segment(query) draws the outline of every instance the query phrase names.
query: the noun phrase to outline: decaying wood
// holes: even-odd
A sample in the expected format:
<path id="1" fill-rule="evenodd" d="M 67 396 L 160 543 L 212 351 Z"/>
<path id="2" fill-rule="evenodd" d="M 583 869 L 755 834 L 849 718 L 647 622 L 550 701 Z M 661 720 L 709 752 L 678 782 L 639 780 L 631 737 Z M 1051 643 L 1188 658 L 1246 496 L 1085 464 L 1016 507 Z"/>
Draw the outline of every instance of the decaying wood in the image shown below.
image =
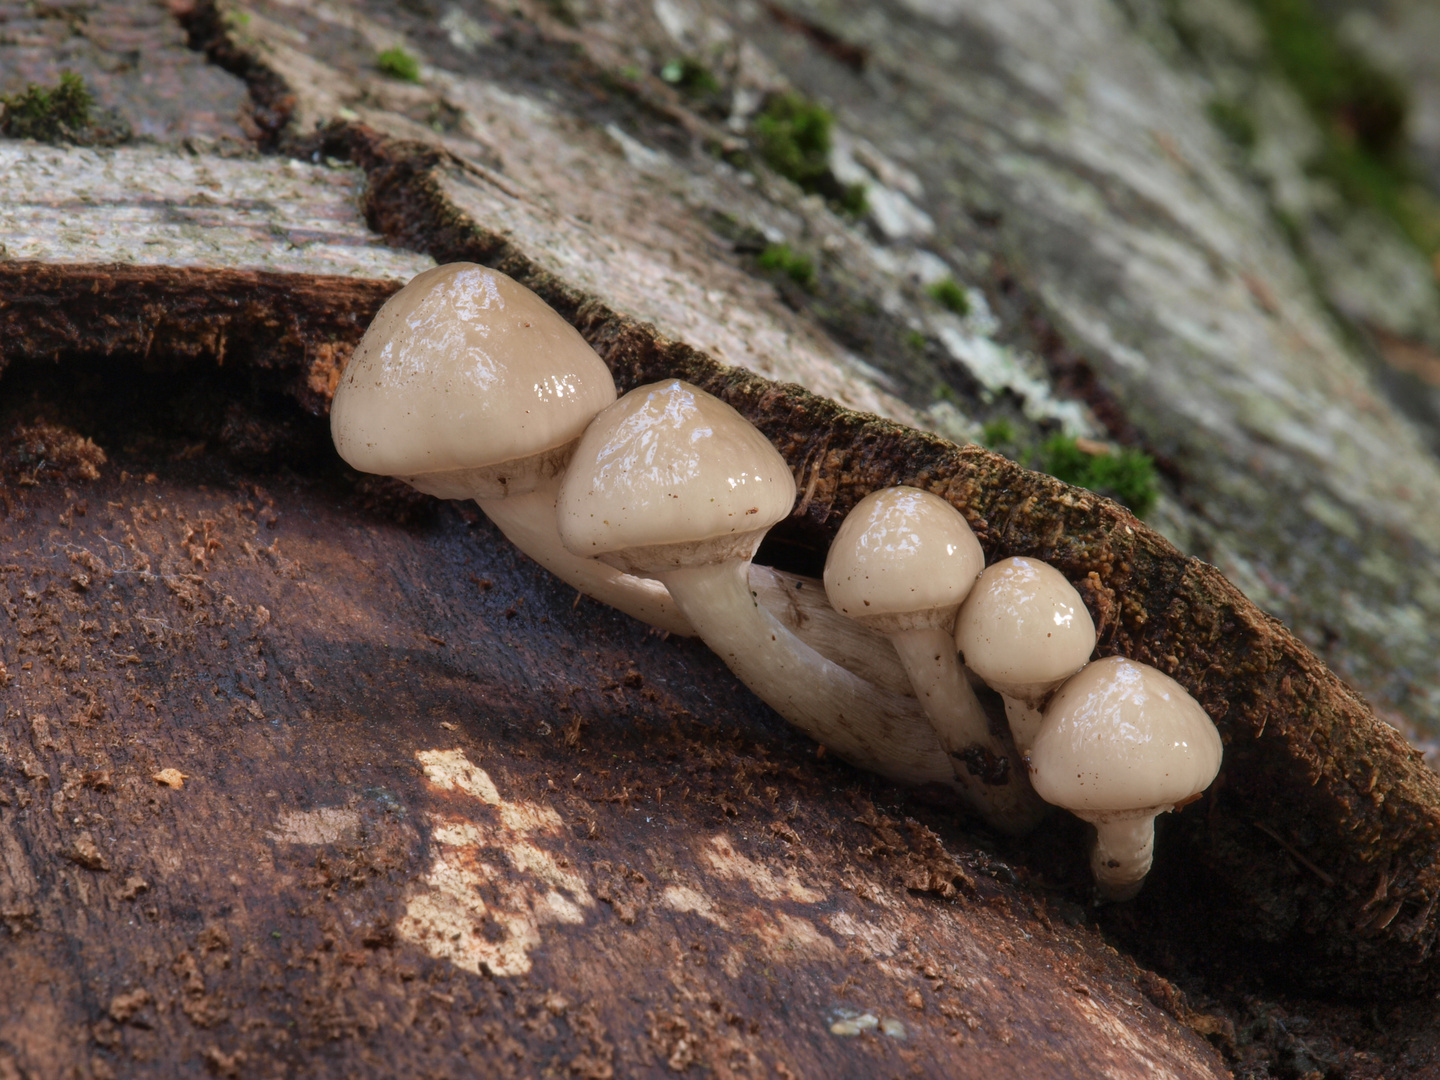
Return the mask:
<path id="1" fill-rule="evenodd" d="M 1213 568 L 1185 557 L 1120 507 L 973 447 L 963 448 L 890 422 L 856 414 L 801 390 L 720 365 L 577 292 L 445 201 L 441 178 L 451 164 L 432 148 L 393 143 L 359 128 L 340 127 L 320 137 L 324 152 L 357 160 L 370 175 L 367 216 L 393 242 L 447 260 L 465 257 L 495 265 L 530 285 L 576 323 L 611 365 L 622 388 L 668 376 L 682 376 L 722 396 L 763 429 L 792 463 L 802 497 L 771 548 L 797 568 L 812 570 L 847 508 L 874 487 L 904 482 L 936 490 L 964 510 L 992 559 L 1019 553 L 1047 558 L 1080 584 L 1101 632 L 1101 654 L 1122 653 L 1154 664 L 1186 684 L 1215 719 L 1226 741 L 1225 766 L 1211 794 L 1167 823 L 1154 879 L 1134 909 L 1113 917 L 1115 932 L 1142 938 L 1178 918 L 1217 944 L 1205 963 L 1264 971 L 1303 988 L 1361 996 L 1416 992 L 1435 985 L 1436 896 L 1440 894 L 1440 781 L 1405 743 L 1279 624 L 1256 609 Z M 254 305 L 247 321 L 291 342 L 288 375 L 279 383 L 318 412 L 335 365 L 364 322 L 346 322 L 316 283 L 299 279 L 289 301 L 265 290 L 240 290 Z M 6 357 L 50 357 L 75 348 L 75 334 L 62 315 L 112 273 L 131 281 L 146 271 L 0 264 Z M 197 312 L 225 301 L 202 296 L 217 281 L 199 273 L 182 282 L 158 273 L 168 309 Z M 149 326 L 157 320 L 134 289 L 113 289 L 104 304 L 116 326 Z M 173 346 L 174 355 L 206 351 L 199 321 L 165 317 L 178 343 L 186 326 L 195 345 Z M 129 329 L 96 347 L 132 355 L 141 332 Z M 340 345 L 322 358 L 295 342 L 333 336 Z M 317 330 L 280 330 L 295 326 L 313 306 Z M 49 309 L 34 302 L 41 295 L 67 298 Z"/>
<path id="2" fill-rule="evenodd" d="M 93 382 L 82 364 L 12 358 L 3 405 L 6 516 L 0 523 L 0 697 L 5 704 L 0 781 L 0 1066 L 24 1076 L 335 1075 L 656 1076 L 693 1067 L 725 1076 L 1011 1076 L 1220 1077 L 1228 1071 L 1200 1034 L 1228 1035 L 1227 1021 L 1193 1012 L 1170 985 L 1107 948 L 1071 899 L 1048 898 L 1031 872 L 1006 866 L 958 829 L 954 816 L 823 758 L 745 692 L 698 642 L 664 639 L 565 588 L 512 549 L 473 509 L 395 504 L 324 459 L 257 473 L 221 434 L 200 445 L 166 421 L 175 406 L 227 388 L 221 369 L 181 392 L 181 375 L 111 362 Z M 324 436 L 324 422 L 255 413 L 250 420 L 291 448 Z M 116 448 L 107 459 L 77 428 Z"/>

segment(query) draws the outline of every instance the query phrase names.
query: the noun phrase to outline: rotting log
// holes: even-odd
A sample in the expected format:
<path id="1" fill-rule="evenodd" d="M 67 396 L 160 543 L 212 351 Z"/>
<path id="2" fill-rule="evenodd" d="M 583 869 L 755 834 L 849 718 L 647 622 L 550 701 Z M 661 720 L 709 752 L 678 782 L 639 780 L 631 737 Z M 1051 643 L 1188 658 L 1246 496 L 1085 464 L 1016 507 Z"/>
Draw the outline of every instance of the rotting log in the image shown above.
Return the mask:
<path id="1" fill-rule="evenodd" d="M 241 355 L 154 370 L 72 346 L 20 357 L 12 353 L 1 396 L 0 641 L 0 920 L 0 1075 L 59 1076 L 538 1076 L 664 1075 L 695 1066 L 722 1076 L 1224 1077 L 1229 1071 L 1201 1034 L 1227 1036 L 1225 1020 L 1193 1012 L 1170 984 L 1110 949 L 1076 905 L 1025 882 L 960 829 L 954 816 L 817 753 L 755 701 L 697 641 L 668 640 L 574 593 L 515 551 L 472 507 L 401 498 L 358 482 L 324 452 L 325 427 L 277 393 L 297 386 L 287 368 L 254 369 L 276 393 L 248 405 L 242 437 L 227 412 Z M 210 433 L 174 423 L 181 407 L 218 418 Z M 7 268 L 2 294 L 13 300 L 26 278 Z"/>
<path id="2" fill-rule="evenodd" d="M 864 493 L 884 485 L 909 482 L 946 496 L 965 512 L 991 559 L 1022 553 L 1048 559 L 1079 583 L 1100 631 L 1100 654 L 1120 653 L 1154 664 L 1186 685 L 1214 718 L 1227 744 L 1222 774 L 1208 797 L 1164 823 L 1157 867 L 1140 901 L 1107 917 L 1116 933 L 1142 943 L 1181 921 L 1209 944 L 1191 962 L 1214 971 L 1262 972 L 1307 991 L 1362 997 L 1418 993 L 1438 985 L 1433 957 L 1440 890 L 1440 777 L 1284 627 L 1254 607 L 1213 568 L 1185 556 L 1119 506 L 972 446 L 964 448 L 716 362 L 575 291 L 446 199 L 446 177 L 465 170 L 432 147 L 393 142 L 357 126 L 341 126 L 318 134 L 315 149 L 358 162 L 368 173 L 367 218 L 393 243 L 447 260 L 467 258 L 495 265 L 528 284 L 574 322 L 610 364 L 622 389 L 669 375 L 683 377 L 723 397 L 766 432 L 794 468 L 802 499 L 769 546 L 770 558 L 812 573 L 842 516 Z M 96 289 L 107 268 L 0 264 L 0 360 L 62 356 L 75 350 L 80 311 L 107 312 L 118 336 L 99 349 L 129 356 L 155 312 L 129 300 L 144 289 Z M 323 411 L 324 391 L 363 320 L 341 325 L 329 301 L 303 299 L 310 284 L 297 279 L 294 306 L 272 319 L 261 309 L 274 293 L 254 292 L 250 324 L 272 329 L 273 344 L 254 341 L 255 364 L 285 368 L 274 388 L 295 393 L 311 412 Z M 223 309 L 225 298 L 201 296 L 215 283 L 205 272 L 188 272 L 166 295 L 176 311 Z M 167 321 L 177 358 L 186 355 L 181 326 L 201 334 L 202 318 Z M 301 325 L 309 302 L 324 330 L 290 329 Z M 324 356 L 295 343 L 332 340 Z"/>

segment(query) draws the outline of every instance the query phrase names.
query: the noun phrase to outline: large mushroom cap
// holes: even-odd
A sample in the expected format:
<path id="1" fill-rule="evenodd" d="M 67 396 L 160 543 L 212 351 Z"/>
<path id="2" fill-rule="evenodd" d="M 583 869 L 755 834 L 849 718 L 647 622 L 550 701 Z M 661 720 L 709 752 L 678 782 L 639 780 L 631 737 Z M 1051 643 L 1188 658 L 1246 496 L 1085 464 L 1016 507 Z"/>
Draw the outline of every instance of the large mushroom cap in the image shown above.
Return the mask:
<path id="1" fill-rule="evenodd" d="M 1221 764 L 1222 742 L 1208 714 L 1176 681 L 1147 665 L 1117 656 L 1093 662 L 1063 685 L 1046 708 L 1044 722 L 1029 753 L 1034 788 L 1047 802 L 1075 811 L 1124 811 L 1175 806 L 1202 792 L 1212 782 Z"/>
<path id="2" fill-rule="evenodd" d="M 901 486 L 875 491 L 865 497 L 847 515 L 829 549 L 824 570 L 824 587 L 833 607 L 844 614 L 873 625 L 897 623 L 896 617 L 912 617 L 904 628 L 921 625 L 951 628 L 956 611 L 985 565 L 981 546 L 959 511 L 940 497 L 912 487 Z"/>
<path id="3" fill-rule="evenodd" d="M 540 454 L 575 440 L 598 411 L 615 400 L 616 392 L 609 370 L 578 332 L 530 290 L 497 271 L 471 263 L 452 263 L 420 273 L 385 303 L 367 330 L 340 379 L 331 409 L 331 433 L 340 456 L 359 471 L 406 477 L 473 469 Z"/>
<path id="4" fill-rule="evenodd" d="M 1053 685 L 1073 674 L 1087 662 L 1096 642 L 1095 626 L 1077 591 L 1061 573 L 1041 560 L 1014 556 L 986 568 L 965 601 L 956 623 L 956 643 L 968 666 L 997 691 L 1028 700 L 1047 693 Z"/>
<path id="5" fill-rule="evenodd" d="M 795 484 L 786 462 L 764 436 L 729 405 L 684 381 L 670 380 L 632 390 L 598 415 L 581 438 L 561 486 L 557 509 L 560 535 L 567 549 L 580 556 L 608 556 L 624 569 L 649 570 L 648 564 L 625 565 L 624 551 L 665 547 L 670 549 L 660 565 L 690 565 L 704 553 L 725 550 L 751 554 L 765 530 L 788 515 L 795 499 Z"/>

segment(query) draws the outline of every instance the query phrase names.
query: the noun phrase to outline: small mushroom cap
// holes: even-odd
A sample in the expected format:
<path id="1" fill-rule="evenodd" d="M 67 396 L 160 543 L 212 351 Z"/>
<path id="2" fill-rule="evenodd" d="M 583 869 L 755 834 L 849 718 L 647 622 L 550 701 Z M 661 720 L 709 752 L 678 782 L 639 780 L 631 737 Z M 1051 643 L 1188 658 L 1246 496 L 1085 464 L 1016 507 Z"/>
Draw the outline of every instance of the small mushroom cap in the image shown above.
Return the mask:
<path id="1" fill-rule="evenodd" d="M 358 345 L 339 382 L 331 409 L 331 433 L 340 456 L 359 471 L 404 477 L 479 468 L 534 455 L 573 442 L 598 411 L 615 400 L 616 392 L 610 371 L 576 330 L 533 292 L 499 272 L 471 263 L 453 263 L 421 272 L 383 305 Z"/>
<path id="2" fill-rule="evenodd" d="M 1062 686 L 1045 710 L 1043 725 L 1029 753 L 1033 787 L 1045 801 L 1078 812 L 1117 812 L 1152 808 L 1167 809 L 1204 791 L 1216 776 L 1222 759 L 1222 739 L 1206 712 L 1175 680 L 1147 665 L 1119 656 L 1096 660 Z"/>
<path id="3" fill-rule="evenodd" d="M 939 496 L 911 487 L 901 486 L 874 491 L 861 500 L 846 517 L 830 547 L 824 570 L 825 590 L 833 608 L 880 630 L 952 626 L 957 610 L 984 567 L 984 555 L 979 543 L 960 511 Z"/>
<path id="4" fill-rule="evenodd" d="M 1095 626 L 1077 591 L 1061 573 L 1041 560 L 1016 556 L 986 567 L 965 601 L 956 622 L 956 643 L 967 665 L 997 691 L 1038 704 L 1037 699 L 1085 665 L 1096 643 Z"/>
<path id="5" fill-rule="evenodd" d="M 557 507 L 560 539 L 572 553 L 586 557 L 603 556 L 620 568 L 643 572 L 712 561 L 711 554 L 733 551 L 749 557 L 765 531 L 788 515 L 795 499 L 795 484 L 787 464 L 766 438 L 732 407 L 694 386 L 675 379 L 634 389 L 599 414 L 581 438 L 561 486 Z M 650 560 L 653 550 L 664 547 L 669 551 Z M 627 551 L 642 561 L 628 562 Z"/>

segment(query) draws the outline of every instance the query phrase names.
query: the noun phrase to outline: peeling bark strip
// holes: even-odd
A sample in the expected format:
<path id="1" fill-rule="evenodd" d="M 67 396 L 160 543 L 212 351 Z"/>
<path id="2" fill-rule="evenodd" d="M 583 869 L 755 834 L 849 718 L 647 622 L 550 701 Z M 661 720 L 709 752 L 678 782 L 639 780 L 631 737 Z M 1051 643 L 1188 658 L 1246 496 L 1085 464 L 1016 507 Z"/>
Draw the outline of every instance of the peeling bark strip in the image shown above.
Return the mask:
<path id="1" fill-rule="evenodd" d="M 287 375 L 284 386 L 311 412 L 324 416 L 339 375 L 354 346 L 378 308 L 398 287 L 396 283 L 343 276 L 295 275 L 263 271 L 142 266 L 92 266 L 0 261 L 0 375 L 10 362 L 21 359 L 62 359 L 79 354 L 136 358 L 155 366 L 181 365 L 201 360 L 223 366 L 232 356 L 247 365 Z"/>
<path id="2" fill-rule="evenodd" d="M 1117 923 L 1119 933 L 1164 933 L 1163 926 L 1204 927 L 1225 955 L 1218 963 L 1242 972 L 1261 966 L 1306 988 L 1363 996 L 1417 992 L 1440 984 L 1432 958 L 1437 930 L 1434 899 L 1440 891 L 1440 778 L 1284 627 L 1255 608 L 1212 567 L 1187 558 L 1120 507 L 974 447 L 963 448 L 897 424 L 852 412 L 803 390 L 724 366 L 572 290 L 498 235 L 453 210 L 440 191 L 443 171 L 462 167 L 433 148 L 390 142 L 363 128 L 336 127 L 319 135 L 317 148 L 356 160 L 370 175 L 367 217 L 392 242 L 450 260 L 484 261 L 522 280 L 572 320 L 611 366 L 622 389 L 671 375 L 686 378 L 728 401 L 762 429 L 788 459 L 804 495 L 788 526 L 789 537 L 822 551 L 849 507 L 874 488 L 905 482 L 934 491 L 962 508 L 992 560 L 1021 553 L 1047 559 L 1080 584 L 1101 633 L 1101 654 L 1123 654 L 1153 664 L 1183 683 L 1217 722 L 1228 746 L 1221 777 L 1208 797 L 1166 823 L 1155 873 L 1140 902 Z M 392 286 L 375 282 L 213 271 L 38 266 L 0 263 L 0 358 L 64 356 L 81 350 L 155 358 L 157 345 L 173 361 L 229 356 L 281 374 L 282 384 L 312 411 L 323 411 L 335 365 Z M 239 339 L 218 333 L 215 318 L 250 336 Z"/>

